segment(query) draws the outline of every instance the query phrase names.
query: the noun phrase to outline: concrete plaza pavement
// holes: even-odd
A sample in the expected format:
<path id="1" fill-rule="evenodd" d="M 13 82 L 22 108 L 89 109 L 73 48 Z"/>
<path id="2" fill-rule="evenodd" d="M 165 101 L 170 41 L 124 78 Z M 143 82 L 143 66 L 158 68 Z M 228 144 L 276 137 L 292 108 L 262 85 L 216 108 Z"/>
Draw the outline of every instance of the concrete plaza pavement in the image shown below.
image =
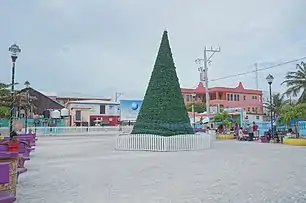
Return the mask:
<path id="1" fill-rule="evenodd" d="M 36 151 L 31 154 L 31 160 L 26 165 L 29 172 L 20 176 L 17 194 L 17 203 L 202 203 L 272 203 L 276 202 L 283 203 L 306 202 L 306 148 L 281 145 L 230 141 L 217 141 L 212 144 L 212 149 L 203 151 L 185 152 L 123 152 L 114 150 L 115 136 L 101 136 L 49 137 L 40 137 L 37 143 Z"/>

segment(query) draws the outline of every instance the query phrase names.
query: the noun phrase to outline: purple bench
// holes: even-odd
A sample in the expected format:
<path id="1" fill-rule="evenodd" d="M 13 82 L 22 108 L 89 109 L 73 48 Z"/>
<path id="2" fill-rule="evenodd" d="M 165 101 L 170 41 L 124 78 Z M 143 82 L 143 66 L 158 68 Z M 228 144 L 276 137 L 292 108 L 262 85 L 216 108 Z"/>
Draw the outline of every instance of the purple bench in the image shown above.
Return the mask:
<path id="1" fill-rule="evenodd" d="M 19 151 L 20 149 L 19 153 L 23 154 L 24 157 L 27 158 L 25 157 L 30 157 L 30 153 L 33 149 L 30 147 L 29 146 L 29 140 L 24 139 L 20 138 L 22 139 L 19 138 L 20 143 L 21 141 L 19 148 L 20 148 Z M 10 138 L 6 137 L 2 140 L 2 142 L 0 140 L 0 144 L 3 143 L 4 142 L 8 142 Z M 30 159 L 25 159 L 28 160 Z M 25 143 L 27 144 L 24 144 Z"/>
<path id="2" fill-rule="evenodd" d="M 8 149 L 4 147 L 8 147 L 4 145 L 0 145 L 0 159 L 3 159 L 6 154 L 8 155 L 12 154 L 16 154 L 16 160 L 18 157 L 18 153 L 10 152 L 8 152 Z M 23 173 L 27 172 L 27 168 L 24 167 L 25 160 L 23 160 L 22 167 L 17 167 L 16 165 L 17 170 L 16 168 L 17 172 L 16 170 L 17 175 L 17 179 L 15 180 L 18 180 L 19 175 Z M 4 151 L 3 149 L 7 149 L 7 150 Z"/>
<path id="3" fill-rule="evenodd" d="M 24 166 L 25 161 L 31 160 L 30 159 L 30 157 L 26 155 L 23 155 L 22 152 L 23 151 L 25 150 L 21 147 L 19 149 L 19 154 L 22 154 L 23 162 L 22 161 L 22 166 L 19 170 L 18 168 L 18 175 L 23 173 L 27 171 L 27 170 Z M 9 151 L 8 146 L 5 144 L 0 144 L 0 152 L 3 153 L 1 152 L 12 153 L 10 152 Z"/>
<path id="4" fill-rule="evenodd" d="M 0 199 L 2 198 L 4 202 L 9 201 L 7 202 L 11 202 L 9 197 L 10 197 L 9 193 L 13 195 L 14 196 L 16 196 L 17 172 L 17 163 L 18 153 L 12 152 L 0 152 L 0 163 L 1 167 L 0 172 Z M 4 171 L 8 171 L 9 172 L 4 173 Z M 2 203 L 1 200 L 0 203 Z M 7 176 L 4 175 L 6 174 Z"/>
<path id="5" fill-rule="evenodd" d="M 0 163 L 0 188 L 2 188 L 3 185 L 9 185 L 10 179 L 10 162 L 4 162 Z M 0 191 L 0 203 L 11 203 L 15 201 L 16 199 L 13 194 L 12 195 L 9 191 L 3 190 L 4 191 Z M 5 186 L 3 187 L 4 189 L 5 187 Z"/>
<path id="6" fill-rule="evenodd" d="M 269 143 L 268 137 L 268 135 L 269 137 L 268 132 L 264 132 L 264 136 L 260 136 L 260 139 L 262 143 Z"/>
<path id="7" fill-rule="evenodd" d="M 29 146 L 33 147 L 36 146 L 36 141 L 37 139 L 35 135 L 33 134 L 19 134 L 17 137 L 21 140 L 25 140 L 29 142 Z"/>
<path id="8" fill-rule="evenodd" d="M 20 143 L 19 148 L 19 154 L 22 154 L 23 159 L 26 161 L 30 160 L 30 151 L 24 143 Z M 4 151 L 8 152 L 9 150 L 8 145 L 6 144 L 1 144 L 0 142 L 0 151 Z"/>

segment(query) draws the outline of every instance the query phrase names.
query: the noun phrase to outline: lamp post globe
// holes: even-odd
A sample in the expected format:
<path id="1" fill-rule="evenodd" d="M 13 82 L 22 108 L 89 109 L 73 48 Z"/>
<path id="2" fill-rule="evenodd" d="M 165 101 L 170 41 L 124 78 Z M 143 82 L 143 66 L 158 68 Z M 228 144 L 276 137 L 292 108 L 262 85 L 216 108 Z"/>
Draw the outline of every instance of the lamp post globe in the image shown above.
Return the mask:
<path id="1" fill-rule="evenodd" d="M 21 51 L 20 47 L 16 44 L 14 44 L 9 47 L 9 51 L 11 54 L 12 61 L 15 62 L 19 55 Z"/>
<path id="2" fill-rule="evenodd" d="M 266 80 L 270 86 L 273 82 L 274 78 L 270 73 L 266 78 Z"/>

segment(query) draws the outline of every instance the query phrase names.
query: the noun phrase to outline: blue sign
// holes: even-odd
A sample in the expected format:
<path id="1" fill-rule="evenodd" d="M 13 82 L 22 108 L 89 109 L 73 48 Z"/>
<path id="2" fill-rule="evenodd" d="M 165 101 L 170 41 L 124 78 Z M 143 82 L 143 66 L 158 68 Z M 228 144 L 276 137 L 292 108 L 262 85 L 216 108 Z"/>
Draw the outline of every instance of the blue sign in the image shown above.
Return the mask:
<path id="1" fill-rule="evenodd" d="M 137 117 L 141 107 L 143 101 L 141 100 L 120 100 L 120 117 L 121 121 L 136 121 Z"/>

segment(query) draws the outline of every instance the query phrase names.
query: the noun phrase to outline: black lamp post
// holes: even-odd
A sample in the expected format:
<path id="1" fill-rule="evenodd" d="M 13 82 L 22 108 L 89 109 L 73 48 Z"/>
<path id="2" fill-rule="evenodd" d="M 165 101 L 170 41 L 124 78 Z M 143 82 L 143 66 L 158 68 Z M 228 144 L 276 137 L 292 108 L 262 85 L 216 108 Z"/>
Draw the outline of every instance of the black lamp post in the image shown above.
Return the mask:
<path id="1" fill-rule="evenodd" d="M 28 111 L 30 107 L 29 102 L 29 91 L 30 83 L 29 81 L 25 81 L 24 86 L 25 84 L 26 90 L 26 99 L 25 114 L 25 134 L 27 134 L 28 122 Z"/>
<path id="2" fill-rule="evenodd" d="M 274 78 L 270 73 L 266 78 L 267 81 L 269 85 L 269 89 L 270 103 L 270 111 L 271 127 L 271 134 L 273 137 L 273 121 L 272 106 L 273 108 L 272 93 L 271 88 Z"/>
<path id="3" fill-rule="evenodd" d="M 14 44 L 9 47 L 9 52 L 11 53 L 12 65 L 12 70 L 11 87 L 11 91 L 12 99 L 11 103 L 10 120 L 10 136 L 13 129 L 13 120 L 15 109 L 14 93 L 15 77 L 15 67 L 16 61 L 21 50 L 17 44 Z"/>

